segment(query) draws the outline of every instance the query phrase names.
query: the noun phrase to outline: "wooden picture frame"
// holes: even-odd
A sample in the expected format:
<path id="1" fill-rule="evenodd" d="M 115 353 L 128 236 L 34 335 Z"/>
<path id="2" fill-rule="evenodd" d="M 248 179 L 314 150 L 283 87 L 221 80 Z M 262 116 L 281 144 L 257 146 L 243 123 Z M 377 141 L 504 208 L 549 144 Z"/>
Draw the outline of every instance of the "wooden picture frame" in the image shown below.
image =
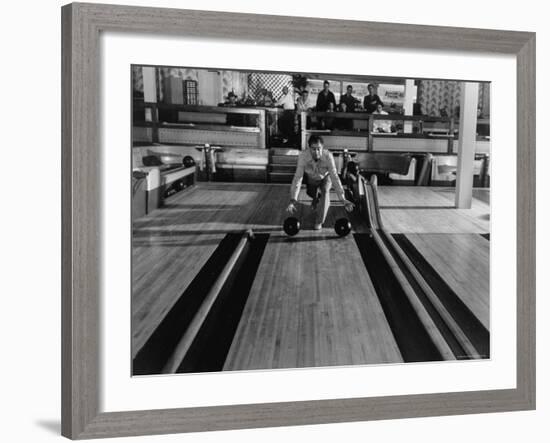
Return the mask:
<path id="1" fill-rule="evenodd" d="M 62 435 L 74 439 L 314 424 L 429 416 L 524 410 L 535 409 L 535 33 L 291 17 L 75 3 L 62 8 L 62 389 Z M 174 35 L 236 39 L 245 35 L 251 40 L 290 43 L 343 44 L 351 47 L 372 46 L 496 53 L 514 55 L 517 61 L 517 387 L 513 389 L 325 400 L 155 410 L 104 412 L 99 411 L 100 259 L 100 206 L 99 103 L 100 55 L 99 36 L 102 31 L 142 33 L 161 33 Z"/>

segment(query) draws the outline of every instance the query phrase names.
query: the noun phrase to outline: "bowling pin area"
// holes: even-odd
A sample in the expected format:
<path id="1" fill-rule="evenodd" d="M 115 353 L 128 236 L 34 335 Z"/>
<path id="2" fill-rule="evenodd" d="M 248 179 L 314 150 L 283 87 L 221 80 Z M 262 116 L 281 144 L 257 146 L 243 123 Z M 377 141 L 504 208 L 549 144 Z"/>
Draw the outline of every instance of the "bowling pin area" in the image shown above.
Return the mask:
<path id="1" fill-rule="evenodd" d="M 356 210 L 348 214 L 332 190 L 331 205 L 322 230 L 313 230 L 314 213 L 303 186 L 298 199 L 299 232 L 289 236 L 283 229 L 289 197 L 289 185 L 275 183 L 195 182 L 165 200 L 163 205 L 133 220 L 132 253 L 132 370 L 134 375 L 339 366 L 490 358 L 490 201 L 488 188 L 474 188 L 470 209 L 457 209 L 455 187 L 378 185 L 376 176 L 367 179 L 360 176 L 352 190 Z M 352 231 L 340 236 L 334 229 L 337 219 L 347 218 Z"/>

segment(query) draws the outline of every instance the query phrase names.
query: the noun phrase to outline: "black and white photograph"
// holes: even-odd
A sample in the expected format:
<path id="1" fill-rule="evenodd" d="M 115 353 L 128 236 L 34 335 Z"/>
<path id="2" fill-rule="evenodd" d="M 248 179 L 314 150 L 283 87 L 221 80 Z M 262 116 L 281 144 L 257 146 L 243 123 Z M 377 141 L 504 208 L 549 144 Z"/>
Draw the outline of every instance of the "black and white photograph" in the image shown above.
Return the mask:
<path id="1" fill-rule="evenodd" d="M 547 443 L 550 414 L 550 362 L 549 288 L 550 212 L 545 186 L 550 150 L 546 148 L 546 105 L 549 101 L 550 29 L 544 3 L 530 0 L 520 3 L 466 1 L 450 5 L 432 0 L 377 2 L 170 0 L 91 0 L 6 2 L 2 31 L 4 160 L 2 225 L 3 289 L 2 441 L 42 443 L 92 439 L 138 443 L 298 443 L 302 442 Z"/>
<path id="2" fill-rule="evenodd" d="M 491 359 L 490 249 L 491 245 L 491 82 L 470 79 L 405 78 L 376 75 L 376 67 L 362 75 L 348 74 L 236 70 L 213 67 L 131 65 L 131 165 L 131 364 L 133 376 L 210 372 L 336 367 L 341 366 L 448 362 Z"/>

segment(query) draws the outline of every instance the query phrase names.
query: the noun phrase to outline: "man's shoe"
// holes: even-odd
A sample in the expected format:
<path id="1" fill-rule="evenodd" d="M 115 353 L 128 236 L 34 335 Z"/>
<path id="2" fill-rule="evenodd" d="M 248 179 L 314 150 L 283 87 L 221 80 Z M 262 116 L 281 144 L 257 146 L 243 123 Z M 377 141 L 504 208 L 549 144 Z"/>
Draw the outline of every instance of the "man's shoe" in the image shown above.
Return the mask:
<path id="1" fill-rule="evenodd" d="M 315 224 L 313 227 L 313 230 L 320 230 L 322 229 L 322 225 L 320 222 L 319 224 Z"/>

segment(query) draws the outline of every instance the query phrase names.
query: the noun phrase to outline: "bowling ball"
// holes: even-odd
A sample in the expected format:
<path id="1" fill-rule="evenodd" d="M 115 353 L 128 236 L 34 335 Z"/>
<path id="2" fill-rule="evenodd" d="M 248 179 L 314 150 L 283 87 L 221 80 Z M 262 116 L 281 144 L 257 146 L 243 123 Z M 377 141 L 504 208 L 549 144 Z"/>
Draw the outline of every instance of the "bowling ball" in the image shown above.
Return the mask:
<path id="1" fill-rule="evenodd" d="M 294 217 L 290 217 L 286 219 L 285 220 L 283 226 L 284 231 L 287 235 L 292 236 L 296 235 L 299 232 L 300 228 L 300 223 L 298 219 Z"/>
<path id="2" fill-rule="evenodd" d="M 351 224 L 347 218 L 341 218 L 336 221 L 336 222 L 334 226 L 334 229 L 337 235 L 341 237 L 346 236 L 351 230 Z"/>
<path id="3" fill-rule="evenodd" d="M 195 160 L 190 156 L 184 156 L 183 159 L 182 164 L 187 168 L 195 166 Z"/>

